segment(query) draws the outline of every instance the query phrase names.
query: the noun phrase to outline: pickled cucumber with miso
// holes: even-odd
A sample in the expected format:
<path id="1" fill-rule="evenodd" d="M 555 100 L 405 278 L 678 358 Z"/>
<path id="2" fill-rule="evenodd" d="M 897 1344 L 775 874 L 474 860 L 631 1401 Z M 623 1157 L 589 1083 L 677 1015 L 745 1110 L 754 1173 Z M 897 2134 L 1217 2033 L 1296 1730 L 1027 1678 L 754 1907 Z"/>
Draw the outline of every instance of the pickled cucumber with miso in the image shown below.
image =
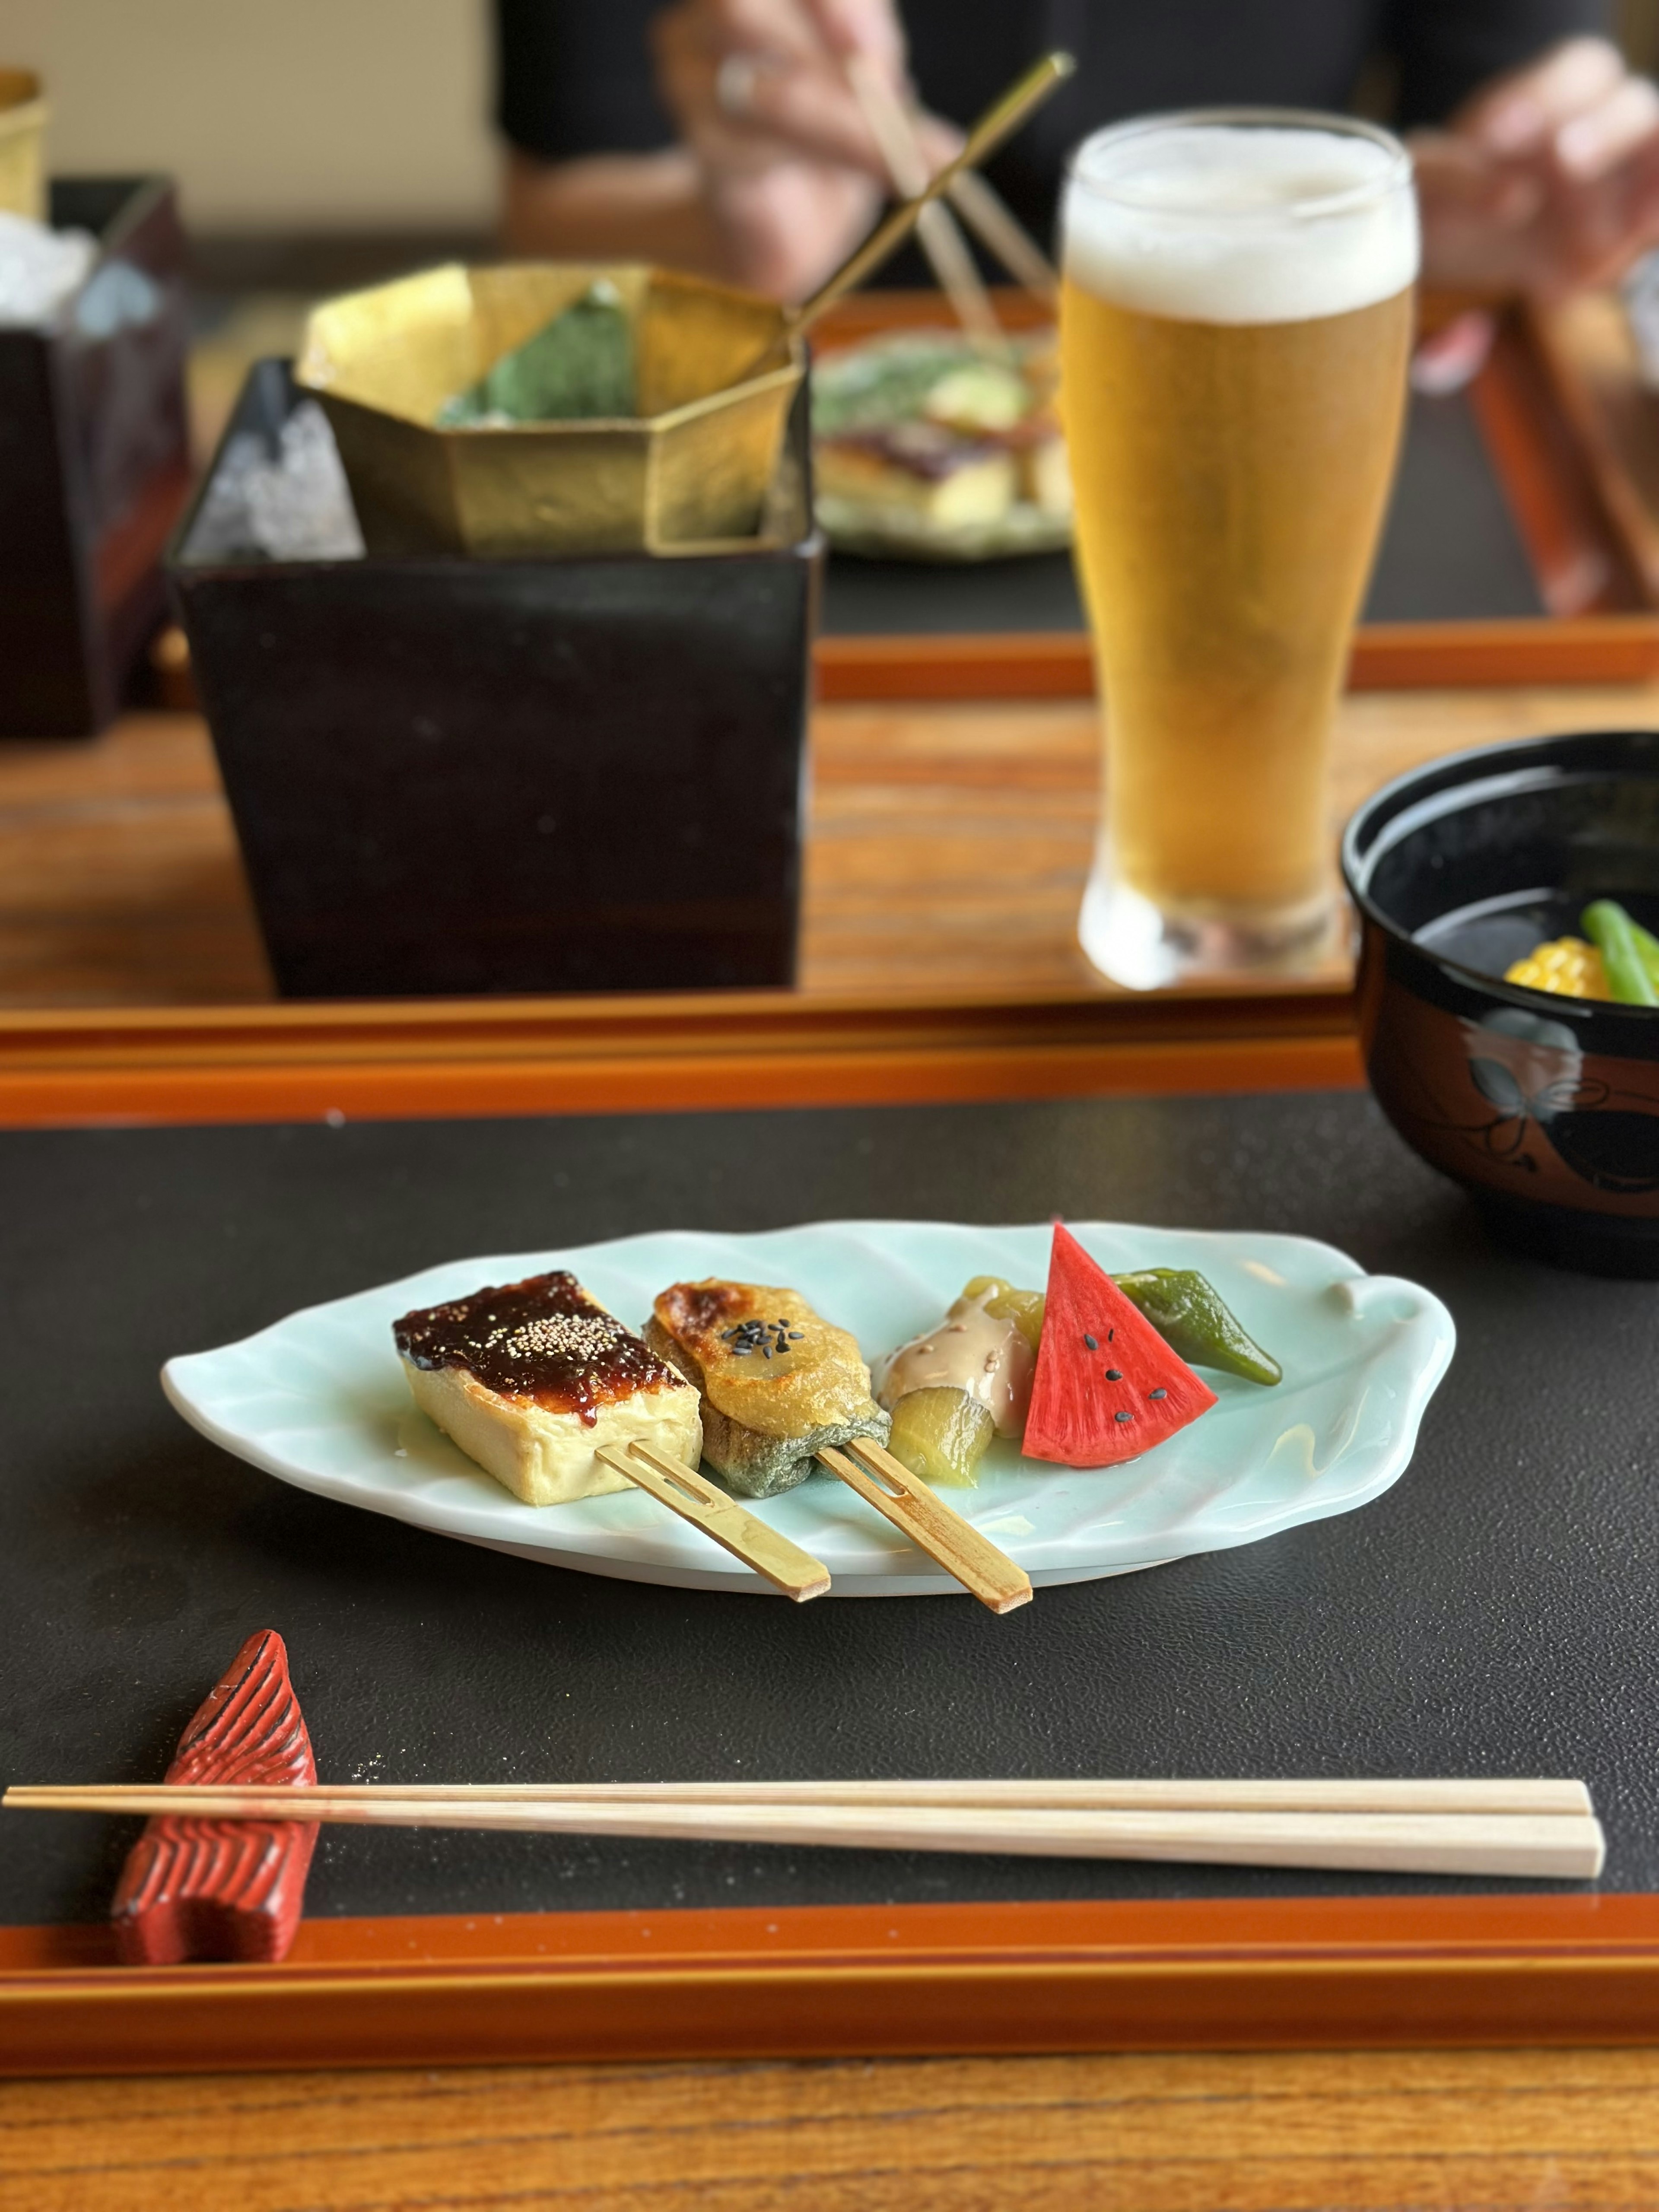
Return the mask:
<path id="1" fill-rule="evenodd" d="M 973 1486 L 994 1436 L 1018 1438 L 1024 1431 L 1042 1326 L 1043 1297 L 989 1276 L 974 1278 L 937 1325 L 902 1345 L 877 1365 L 872 1380 L 877 1401 L 894 1416 L 889 1449 L 910 1471 L 931 1484 Z"/>
<path id="2" fill-rule="evenodd" d="M 963 1389 L 947 1386 L 926 1388 L 908 1393 L 894 1407 L 888 1449 L 910 1472 L 932 1485 L 974 1486 L 977 1481 L 977 1469 L 995 1433 L 994 1419 L 985 1406 Z"/>

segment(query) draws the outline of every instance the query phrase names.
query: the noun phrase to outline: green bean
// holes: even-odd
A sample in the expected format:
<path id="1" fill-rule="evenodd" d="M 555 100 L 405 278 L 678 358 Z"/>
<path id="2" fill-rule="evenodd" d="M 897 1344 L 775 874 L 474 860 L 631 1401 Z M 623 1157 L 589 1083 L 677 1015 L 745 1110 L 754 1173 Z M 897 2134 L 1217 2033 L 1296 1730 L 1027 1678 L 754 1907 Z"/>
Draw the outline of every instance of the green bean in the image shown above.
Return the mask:
<path id="1" fill-rule="evenodd" d="M 1659 991 L 1659 939 L 1632 920 L 1632 933 L 1639 954 L 1656 991 Z"/>
<path id="2" fill-rule="evenodd" d="M 1158 1267 L 1115 1276 L 1116 1285 L 1183 1361 L 1220 1370 L 1265 1386 L 1274 1386 L 1283 1379 L 1281 1365 L 1252 1340 L 1209 1281 L 1196 1271 Z"/>
<path id="3" fill-rule="evenodd" d="M 1613 1000 L 1627 1005 L 1659 1006 L 1659 993 L 1634 936 L 1635 926 L 1621 905 L 1609 900 L 1600 900 L 1585 909 L 1581 919 L 1586 933 L 1600 950 Z"/>

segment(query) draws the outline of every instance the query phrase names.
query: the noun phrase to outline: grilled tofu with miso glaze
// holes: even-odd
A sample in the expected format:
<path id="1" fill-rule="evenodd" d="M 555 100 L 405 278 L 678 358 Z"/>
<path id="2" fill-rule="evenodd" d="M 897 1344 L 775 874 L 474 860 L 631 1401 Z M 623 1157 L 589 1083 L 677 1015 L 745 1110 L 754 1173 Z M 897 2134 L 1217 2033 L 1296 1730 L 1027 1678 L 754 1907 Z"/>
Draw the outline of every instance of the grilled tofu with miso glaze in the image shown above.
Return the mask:
<path id="1" fill-rule="evenodd" d="M 406 1314 L 394 1323 L 394 1338 L 416 1404 L 465 1453 L 526 1505 L 547 1506 L 629 1488 L 627 1478 L 597 1456 L 600 1448 L 641 1443 L 691 1468 L 697 1466 L 702 1442 L 699 1399 L 677 1369 L 668 1366 L 566 1271 L 556 1271 Z"/>

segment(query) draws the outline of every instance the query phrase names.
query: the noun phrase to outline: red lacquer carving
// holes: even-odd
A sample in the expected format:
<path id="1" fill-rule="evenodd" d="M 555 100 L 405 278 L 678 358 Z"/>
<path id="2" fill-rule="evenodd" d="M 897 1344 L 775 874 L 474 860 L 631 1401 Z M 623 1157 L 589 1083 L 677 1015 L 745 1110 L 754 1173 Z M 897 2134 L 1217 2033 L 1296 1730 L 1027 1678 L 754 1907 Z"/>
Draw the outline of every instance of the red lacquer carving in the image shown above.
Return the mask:
<path id="1" fill-rule="evenodd" d="M 127 1859 L 112 1908 L 119 1954 L 125 1964 L 167 1965 L 191 1960 L 275 1961 L 286 1954 L 301 1918 L 305 1883 L 318 1832 L 313 1823 L 199 1820 L 167 1817 L 150 1820 Z M 216 1782 L 278 1786 L 316 1782 L 316 1767 L 306 1726 L 291 1685 L 283 1640 L 272 1630 L 251 1636 L 186 1728 L 166 1778 L 174 1784 Z"/>

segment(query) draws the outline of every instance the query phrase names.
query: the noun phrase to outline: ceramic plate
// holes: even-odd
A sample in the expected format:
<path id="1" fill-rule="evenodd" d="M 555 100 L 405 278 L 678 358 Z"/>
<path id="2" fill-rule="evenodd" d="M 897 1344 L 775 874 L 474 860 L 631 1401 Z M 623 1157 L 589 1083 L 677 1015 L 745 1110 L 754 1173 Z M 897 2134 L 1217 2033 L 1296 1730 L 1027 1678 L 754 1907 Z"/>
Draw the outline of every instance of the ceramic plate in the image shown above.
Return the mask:
<path id="1" fill-rule="evenodd" d="M 1071 545 L 1073 532 L 1069 517 L 1057 517 L 1027 502 L 1018 502 L 994 523 L 946 527 L 844 497 L 819 493 L 814 500 L 815 516 L 836 550 L 876 559 L 901 559 L 937 563 L 970 562 L 1060 550 Z"/>
<path id="2" fill-rule="evenodd" d="M 172 1403 L 200 1431 L 232 1452 L 304 1489 L 430 1529 L 569 1568 L 689 1588 L 774 1595 L 761 1579 L 644 1493 L 620 1493 L 545 1510 L 523 1506 L 475 1466 L 411 1405 L 390 1331 L 402 1312 L 556 1267 L 570 1267 L 599 1299 L 636 1327 L 667 1283 L 710 1275 L 795 1286 L 823 1315 L 853 1330 L 870 1358 L 933 1323 L 970 1276 L 989 1273 L 1029 1285 L 1046 1279 L 1048 1227 L 989 1229 L 933 1223 L 838 1222 L 754 1235 L 662 1232 L 574 1249 L 462 1260 L 290 1316 L 237 1344 L 170 1360 L 161 1379 Z M 945 1494 L 1040 1585 L 1098 1577 L 1248 1542 L 1366 1504 L 1392 1485 L 1409 1462 L 1422 1412 L 1452 1356 L 1455 1327 L 1441 1302 L 1409 1281 L 1367 1275 L 1339 1251 L 1301 1238 L 1079 1224 L 1073 1233 L 1108 1269 L 1189 1265 L 1208 1276 L 1250 1333 L 1283 1362 L 1285 1382 L 1272 1390 L 1211 1373 L 1219 1402 L 1200 1419 L 1138 1462 L 1085 1473 L 1023 1461 L 1013 1444 L 994 1444 L 977 1489 Z M 958 1586 L 846 1487 L 825 1475 L 753 1508 L 825 1564 L 841 1595 L 960 1594 Z"/>

